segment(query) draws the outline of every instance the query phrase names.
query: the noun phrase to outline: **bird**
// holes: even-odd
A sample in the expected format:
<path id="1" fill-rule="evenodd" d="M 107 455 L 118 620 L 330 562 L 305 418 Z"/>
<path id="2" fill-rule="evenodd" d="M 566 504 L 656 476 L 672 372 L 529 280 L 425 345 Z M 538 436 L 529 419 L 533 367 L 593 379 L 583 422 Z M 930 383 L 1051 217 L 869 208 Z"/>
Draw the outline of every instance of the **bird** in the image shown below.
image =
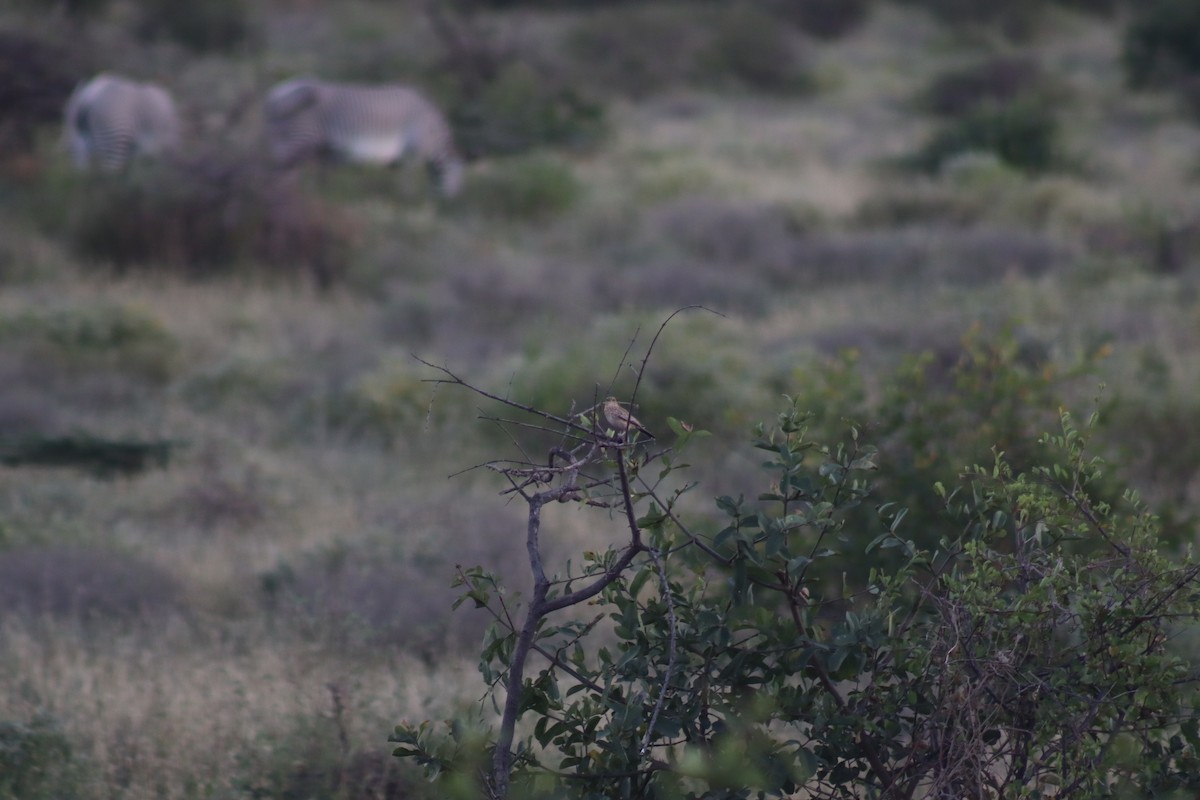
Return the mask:
<path id="1" fill-rule="evenodd" d="M 625 433 L 631 428 L 644 434 L 649 438 L 655 438 L 631 413 L 622 407 L 615 397 L 610 395 L 605 400 L 603 404 L 604 415 L 609 425 L 623 438 Z"/>

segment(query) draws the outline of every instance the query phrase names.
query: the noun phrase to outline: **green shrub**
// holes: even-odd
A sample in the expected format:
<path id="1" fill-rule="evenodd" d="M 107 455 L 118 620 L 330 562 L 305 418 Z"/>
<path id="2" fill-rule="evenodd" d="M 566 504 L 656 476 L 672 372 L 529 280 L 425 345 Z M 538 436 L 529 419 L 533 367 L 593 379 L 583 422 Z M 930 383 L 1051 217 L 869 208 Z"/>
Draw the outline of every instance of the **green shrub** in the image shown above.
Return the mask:
<path id="1" fill-rule="evenodd" d="M 954 536 L 956 523 L 944 515 L 944 501 L 929 490 L 937 482 L 950 487 L 968 464 L 989 462 L 994 451 L 1003 451 L 1009 464 L 1017 471 L 1028 469 L 1045 457 L 1036 443 L 1037 433 L 1053 425 L 1059 410 L 1084 392 L 1083 379 L 1094 374 L 1103 352 L 1083 354 L 1071 360 L 1054 360 L 1047 345 L 1005 329 L 988 335 L 977 327 L 936 347 L 929 347 L 872 379 L 868 387 L 855 351 L 847 350 L 823 363 L 796 371 L 789 383 L 801 387 L 795 401 L 813 413 L 808 427 L 817 438 L 836 437 L 845 418 L 861 426 L 864 435 L 877 443 L 881 473 L 874 481 L 876 496 L 888 498 L 906 509 L 909 535 L 919 547 L 937 548 L 939 540 Z M 879 523 L 871 509 L 865 506 L 847 512 L 849 521 L 844 536 L 856 546 L 865 546 Z M 852 584 L 866 580 L 866 573 L 851 569 L 847 574 Z M 1116 499 L 1099 483 L 1094 489 L 1106 500 Z"/>
<path id="2" fill-rule="evenodd" d="M 798 44 L 790 34 L 790 30 L 764 11 L 735 4 L 714 21 L 711 41 L 699 55 L 706 77 L 716 83 L 728 82 L 766 92 L 802 92 L 812 90 L 814 83 Z"/>
<path id="3" fill-rule="evenodd" d="M 126 439 L 113 439 L 77 433 L 64 436 L 26 435 L 16 437 L 0 436 L 0 462 L 8 466 L 35 466 L 72 467 L 85 470 L 99 477 L 132 476 L 155 466 L 164 467 L 168 463 L 174 444 L 168 441 L 145 441 Z"/>
<path id="4" fill-rule="evenodd" d="M 976 108 L 961 117 L 944 123 L 909 161 L 914 167 L 935 173 L 956 157 L 982 151 L 994 154 L 1007 165 L 1031 173 L 1039 173 L 1062 167 L 1067 161 L 1062 149 L 1059 120 L 1049 106 L 1035 99 L 1021 99 L 1007 104 L 986 104 Z"/>
<path id="5" fill-rule="evenodd" d="M 699 67 L 705 48 L 712 42 L 715 27 L 712 17 L 704 7 L 653 3 L 599 10 L 580 21 L 565 42 L 573 74 L 578 82 L 597 91 L 634 97 L 644 97 L 670 88 L 695 82 L 702 75 Z"/>
<path id="6" fill-rule="evenodd" d="M 592 431 L 585 420 L 546 457 L 521 441 L 517 459 L 489 461 L 503 476 L 502 491 L 519 486 L 533 590 L 519 607 L 494 571 L 480 567 L 461 571 L 462 602 L 488 608 L 495 620 L 479 658 L 487 694 L 476 711 L 449 722 L 402 723 L 394 730 L 395 754 L 421 764 L 448 797 L 808 797 L 828 800 L 872 796 L 984 797 L 1000 786 L 1028 799 L 1070 784 L 1081 797 L 1195 792 L 1200 786 L 1200 724 L 1192 700 L 1198 685 L 1197 656 L 1171 642 L 1181 627 L 1200 622 L 1194 594 L 1200 567 L 1190 556 L 1174 562 L 1161 554 L 1157 520 L 1130 492 L 1108 501 L 1104 463 L 1090 452 L 1092 431 L 1059 410 L 1057 431 L 1022 445 L 1036 456 L 1023 472 L 1000 453 L 926 490 L 940 500 L 946 535 L 927 548 L 909 537 L 923 530 L 890 494 L 871 483 L 890 469 L 856 425 L 831 442 L 810 435 L 811 417 L 790 397 L 774 426 L 757 425 L 751 442 L 763 471 L 760 493 L 716 496 L 719 522 L 697 521 L 677 456 L 702 434 L 668 419 L 675 440 L 645 446 Z M 563 562 L 546 559 L 543 549 L 562 513 L 542 514 L 550 505 L 567 504 L 612 534 L 613 545 Z M 861 539 L 858 510 L 876 517 L 872 539 Z M 862 584 L 845 581 L 848 569 L 866 574 Z M 1139 698 L 1138 714 L 1129 714 L 1129 695 Z"/>
<path id="7" fill-rule="evenodd" d="M 966 114 L 986 105 L 1005 105 L 1023 98 L 1047 103 L 1058 98 L 1060 91 L 1052 85 L 1036 61 L 1023 56 L 1002 56 L 984 60 L 940 74 L 922 91 L 917 100 L 919 108 L 938 115 L 955 116 Z"/>
<path id="8" fill-rule="evenodd" d="M 330 714 L 299 718 L 290 723 L 290 729 L 265 734 L 255 749 L 239 757 L 239 776 L 234 780 L 240 796 L 262 800 L 303 800 L 309 798 L 328 800 L 421 800 L 434 797 L 412 771 L 380 751 L 352 748 L 348 741 L 349 710 L 337 684 L 330 684 L 332 710 Z"/>
<path id="9" fill-rule="evenodd" d="M 111 4 L 113 0 L 55 0 L 54 9 L 60 9 L 68 16 L 77 21 L 99 16 L 105 12 Z M 44 10 L 46 6 L 45 0 L 16 0 L 17 4 L 34 7 L 39 10 Z"/>
<path id="10" fill-rule="evenodd" d="M 875 6 L 875 0 L 776 0 L 765 4 L 772 15 L 780 16 L 796 25 L 800 29 L 818 38 L 830 40 L 845 36 L 864 23 Z"/>
<path id="11" fill-rule="evenodd" d="M 70 369 L 99 369 L 122 372 L 155 382 L 165 382 L 173 375 L 178 364 L 179 343 L 159 319 L 138 308 L 122 305 L 99 305 L 91 308 L 64 309 L 48 312 L 27 312 L 0 318 L 0 340 L 10 348 L 23 347 L 37 362 L 54 364 Z"/>
<path id="12" fill-rule="evenodd" d="M 490 170 L 476 173 L 465 187 L 461 200 L 463 207 L 477 210 L 491 216 L 520 220 L 539 220 L 567 211 L 582 193 L 582 185 L 572 172 L 569 165 L 560 160 L 543 156 L 527 156 L 497 161 Z"/>
<path id="13" fill-rule="evenodd" d="M 1065 8 L 1080 12 L 1098 15 L 1109 16 L 1122 7 L 1136 5 L 1136 2 L 1132 3 L 1127 0 L 1055 0 L 1056 4 Z"/>
<path id="14" fill-rule="evenodd" d="M 448 110 L 459 147 L 469 156 L 518 154 L 546 145 L 556 147 L 581 148 L 595 144 L 606 133 L 602 106 L 569 87 L 540 74 L 527 64 L 515 62 L 504 67 L 482 87 L 469 93 L 460 88 L 456 97 L 450 100 Z"/>
<path id="15" fill-rule="evenodd" d="M 65 734 L 54 720 L 44 716 L 38 716 L 27 722 L 0 719 L 0 797 L 15 800 L 52 800 L 73 795 L 77 788 L 71 782 L 74 769 L 72 748 Z"/>
<path id="16" fill-rule="evenodd" d="M 1172 85 L 1187 77 L 1200 75 L 1200 4 L 1192 0 L 1151 0 L 1135 5 L 1133 15 L 1124 34 L 1122 60 L 1127 78 L 1131 86 L 1139 88 L 1155 85 Z"/>
<path id="17" fill-rule="evenodd" d="M 140 15 L 137 25 L 137 32 L 140 37 L 148 40 L 165 36 L 197 52 L 232 50 L 250 41 L 254 36 L 254 29 L 245 0 L 206 0 L 202 2 L 180 3 L 173 0 L 138 0 Z"/>
<path id="18" fill-rule="evenodd" d="M 430 410 L 430 387 L 423 382 L 418 372 L 418 364 L 410 362 L 385 364 L 361 376 L 323 404 L 327 423 L 353 437 L 365 437 L 390 443 L 402 439 L 420 426 Z"/>
<path id="19" fill-rule="evenodd" d="M 998 27 L 1012 37 L 1021 38 L 1028 36 L 1033 30 L 1040 14 L 1050 4 L 1045 0 L 995 0 L 991 2 L 981 3 L 974 0 L 902 0 L 905 4 L 925 9 L 942 22 L 955 26 Z"/>

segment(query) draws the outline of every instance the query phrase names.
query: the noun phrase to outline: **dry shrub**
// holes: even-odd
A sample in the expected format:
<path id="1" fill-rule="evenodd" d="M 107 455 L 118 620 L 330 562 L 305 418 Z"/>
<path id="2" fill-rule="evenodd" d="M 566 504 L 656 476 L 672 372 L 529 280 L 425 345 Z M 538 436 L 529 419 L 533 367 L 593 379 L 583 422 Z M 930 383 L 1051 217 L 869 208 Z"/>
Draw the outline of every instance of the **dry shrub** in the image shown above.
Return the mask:
<path id="1" fill-rule="evenodd" d="M 1195 267 L 1200 249 L 1200 217 L 1181 217 L 1150 208 L 1133 210 L 1123 218 L 1098 221 L 1086 226 L 1083 231 L 1083 244 L 1089 255 L 1104 261 L 1120 261 L 1130 263 L 1140 268 L 1166 274 L 1179 274 Z"/>
<path id="2" fill-rule="evenodd" d="M 937 180 L 921 180 L 914 176 L 914 180 L 907 181 L 901 186 L 884 186 L 864 200 L 854 214 L 854 224 L 864 227 L 896 227 L 922 223 L 928 223 L 943 226 L 966 226 L 982 222 L 994 209 L 995 202 L 985 194 L 964 192 Z"/>
<path id="3" fill-rule="evenodd" d="M 605 254 L 610 261 L 631 266 L 597 270 L 591 295 L 606 307 L 658 307 L 699 303 L 723 310 L 756 311 L 767 307 L 779 277 L 790 273 L 795 262 L 797 249 L 810 224 L 785 207 L 724 200 L 705 196 L 690 196 L 667 202 L 647 210 L 633 231 L 612 237 L 631 252 Z"/>
<path id="4" fill-rule="evenodd" d="M 442 657 L 446 651 L 467 652 L 477 645 L 490 618 L 465 606 L 455 611 L 452 607 L 461 592 L 452 586 L 456 565 L 484 564 L 504 575 L 509 585 L 526 583 L 521 517 L 505 513 L 484 515 L 449 503 L 442 504 L 433 520 L 407 510 L 395 511 L 396 538 L 408 542 L 402 550 L 386 544 L 345 544 L 311 555 L 299 563 L 285 563 L 260 578 L 265 603 L 314 637 L 344 647 L 376 648 L 382 644 L 403 647 L 406 652 L 430 658 Z M 412 540 L 428 532 L 432 541 L 414 546 Z"/>
<path id="5" fill-rule="evenodd" d="M 110 551 L 57 546 L 45 546 L 0 553 L 0 608 L 5 612 L 81 619 L 142 620 L 180 609 L 180 588 L 172 577 L 158 568 L 132 557 Z"/>
<path id="6" fill-rule="evenodd" d="M 248 487 L 242 483 L 232 481 L 214 471 L 207 471 L 204 477 L 186 486 L 172 506 L 173 510 L 206 531 L 225 526 L 241 530 L 247 529 L 264 520 L 267 514 L 266 504 L 252 486 Z"/>
<path id="7" fill-rule="evenodd" d="M 743 270 L 740 264 L 728 262 L 700 262 L 658 259 L 614 275 L 608 270 L 596 278 L 591 293 L 600 307 L 614 310 L 663 308 L 687 305 L 703 305 L 723 313 L 731 312 L 752 313 L 765 311 L 772 300 L 773 286 L 763 275 Z"/>
<path id="8" fill-rule="evenodd" d="M 158 265 L 183 271 L 192 277 L 207 277 L 255 263 L 283 273 L 309 272 L 322 287 L 332 284 L 344 270 L 353 231 L 344 215 L 303 190 L 296 174 L 275 174 L 264 169 L 256 156 L 209 154 L 186 162 L 137 164 L 126 175 L 96 175 L 84 185 L 70 233 L 74 245 L 83 255 L 114 264 L 119 270 L 135 266 Z"/>
<path id="9" fill-rule="evenodd" d="M 1072 253 L 1059 242 L 1036 232 L 990 227 L 956 228 L 912 227 L 903 229 L 822 234 L 805 239 L 797 249 L 789 278 L 793 282 L 835 283 L 876 280 L 893 283 L 903 283 L 918 278 L 927 282 L 971 286 L 985 285 L 1012 277 L 1037 277 L 1070 261 Z"/>
<path id="10" fill-rule="evenodd" d="M 699 259 L 739 264 L 746 268 L 762 267 L 772 271 L 783 268 L 791 261 L 796 241 L 805 233 L 810 224 L 784 207 L 749 203 L 736 203 L 705 196 L 689 196 L 662 204 L 647 212 L 645 226 L 648 235 L 655 238 L 662 237 L 680 247 L 686 255 Z"/>

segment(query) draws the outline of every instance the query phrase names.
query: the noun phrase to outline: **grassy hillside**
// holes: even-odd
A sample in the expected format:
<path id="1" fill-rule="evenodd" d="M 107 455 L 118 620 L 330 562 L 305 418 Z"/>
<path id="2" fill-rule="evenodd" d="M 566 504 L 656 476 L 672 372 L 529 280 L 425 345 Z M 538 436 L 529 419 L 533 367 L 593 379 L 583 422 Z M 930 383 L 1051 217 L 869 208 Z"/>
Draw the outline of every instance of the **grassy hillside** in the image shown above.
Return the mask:
<path id="1" fill-rule="evenodd" d="M 1086 412 L 1102 397 L 1102 446 L 1169 524 L 1172 546 L 1194 541 L 1200 376 L 1200 127 L 1176 91 L 1129 89 L 1120 56 L 1129 12 L 1095 16 L 1053 6 L 1020 35 L 942 22 L 915 3 L 876 2 L 859 26 L 832 41 L 777 20 L 706 3 L 610 4 L 604 8 L 480 10 L 467 28 L 479 51 L 499 61 L 476 92 L 417 3 L 264 1 L 249 8 L 245 40 L 230 49 L 190 47 L 145 27 L 145 4 L 115 1 L 78 19 L 39 3 L 0 10 L 0 30 L 66 48 L 78 62 L 50 59 L 72 75 L 103 69 L 161 81 L 174 92 L 190 124 L 186 170 L 145 164 L 116 179 L 76 174 L 59 148 L 56 122 L 37 118 L 0 167 L 0 457 L 36 441 L 163 444 L 167 463 L 131 475 L 16 461 L 0 466 L 0 797 L 256 798 L 425 796 L 421 781 L 392 762 L 385 736 L 399 719 L 445 718 L 483 693 L 473 655 L 486 619 L 452 605 L 454 566 L 487 563 L 524 586 L 522 516 L 478 464 L 513 451 L 468 393 L 433 385 L 414 353 L 495 392 L 562 413 L 589 405 L 613 383 L 627 394 L 650 337 L 675 308 L 702 304 L 668 325 L 642 379 L 640 419 L 655 430 L 671 415 L 715 432 L 694 454 L 697 515 L 712 511 L 706 498 L 746 488 L 757 459 L 745 442 L 751 425 L 773 414 L 783 393 L 806 396 L 829 431 L 849 415 L 894 446 L 890 453 L 917 491 L 1000 443 L 971 437 L 1016 396 L 1012 435 L 1034 435 L 1059 402 Z M 435 201 L 420 169 L 313 168 L 286 191 L 262 176 L 258 100 L 272 82 L 304 72 L 345 79 L 417 81 L 451 109 L 470 162 L 462 197 Z M 1024 64 L 1011 159 L 980 144 L 940 152 L 932 143 L 971 112 L 940 79 L 997 58 Z M 551 508 L 546 525 L 561 559 L 608 543 L 597 521 Z M 946 442 L 907 442 L 904 427 L 946 400 L 961 414 Z M 1017 396 L 998 380 L 967 390 L 951 376 L 1018 375 Z M 1044 165 L 1020 161 L 1047 142 Z M 968 99 L 1005 82 L 992 74 Z M 924 443 L 942 459 L 913 459 Z"/>

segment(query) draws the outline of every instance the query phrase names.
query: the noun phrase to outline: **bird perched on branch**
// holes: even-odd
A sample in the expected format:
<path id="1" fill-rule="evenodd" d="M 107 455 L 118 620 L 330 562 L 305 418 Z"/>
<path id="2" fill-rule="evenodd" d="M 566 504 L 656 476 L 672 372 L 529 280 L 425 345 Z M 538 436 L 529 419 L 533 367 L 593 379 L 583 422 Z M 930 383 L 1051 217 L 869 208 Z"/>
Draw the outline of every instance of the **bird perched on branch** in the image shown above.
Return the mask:
<path id="1" fill-rule="evenodd" d="M 639 431 L 649 438 L 655 438 L 632 414 L 621 406 L 615 397 L 609 395 L 603 403 L 603 410 L 606 420 L 613 430 L 620 434 L 623 440 L 625 434 L 630 428 Z"/>

